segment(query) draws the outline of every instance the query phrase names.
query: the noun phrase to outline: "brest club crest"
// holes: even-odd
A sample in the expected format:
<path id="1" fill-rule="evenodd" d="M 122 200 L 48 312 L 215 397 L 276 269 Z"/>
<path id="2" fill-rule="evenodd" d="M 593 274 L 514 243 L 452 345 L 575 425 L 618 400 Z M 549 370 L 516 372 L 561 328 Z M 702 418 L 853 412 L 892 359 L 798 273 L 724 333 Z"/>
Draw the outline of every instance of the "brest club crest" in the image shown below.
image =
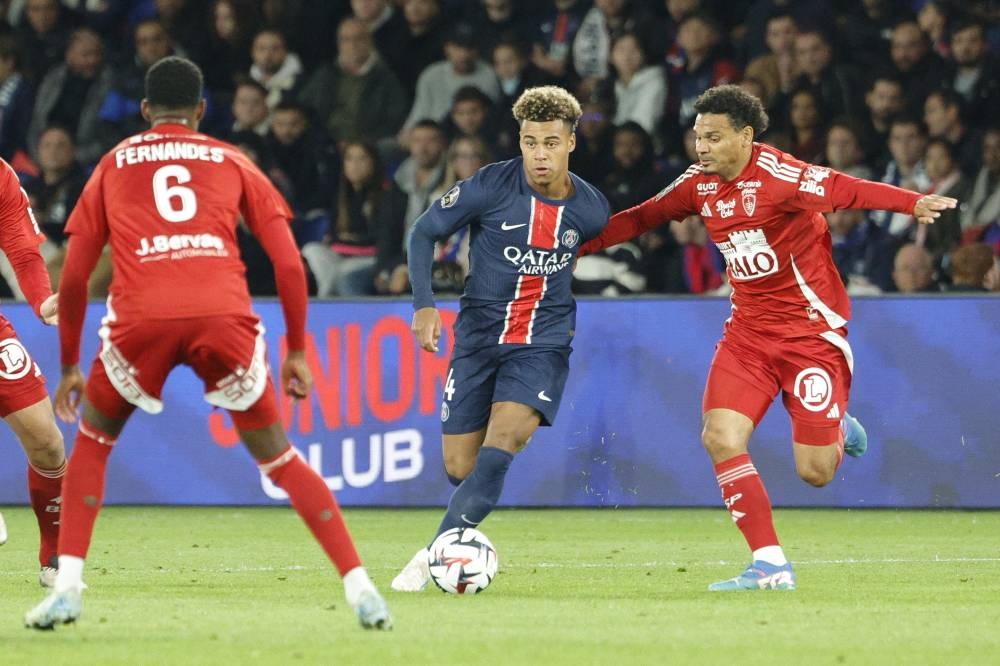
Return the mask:
<path id="1" fill-rule="evenodd" d="M 743 191 L 741 196 L 742 206 L 747 216 L 753 216 L 756 205 L 756 195 L 755 197 L 756 189 L 750 188 Z"/>

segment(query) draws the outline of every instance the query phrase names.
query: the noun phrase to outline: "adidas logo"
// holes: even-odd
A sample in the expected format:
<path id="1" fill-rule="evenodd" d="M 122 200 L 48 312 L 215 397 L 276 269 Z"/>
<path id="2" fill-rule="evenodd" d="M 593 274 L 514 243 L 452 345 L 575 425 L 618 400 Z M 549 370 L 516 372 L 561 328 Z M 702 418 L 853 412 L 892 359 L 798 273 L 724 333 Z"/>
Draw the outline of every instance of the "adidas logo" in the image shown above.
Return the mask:
<path id="1" fill-rule="evenodd" d="M 826 413 L 826 418 L 831 419 L 841 419 L 841 413 L 839 409 L 839 405 L 835 402 L 831 409 Z"/>
<path id="2" fill-rule="evenodd" d="M 707 201 L 703 205 L 700 214 L 703 218 L 706 217 L 711 217 L 712 213 Z"/>

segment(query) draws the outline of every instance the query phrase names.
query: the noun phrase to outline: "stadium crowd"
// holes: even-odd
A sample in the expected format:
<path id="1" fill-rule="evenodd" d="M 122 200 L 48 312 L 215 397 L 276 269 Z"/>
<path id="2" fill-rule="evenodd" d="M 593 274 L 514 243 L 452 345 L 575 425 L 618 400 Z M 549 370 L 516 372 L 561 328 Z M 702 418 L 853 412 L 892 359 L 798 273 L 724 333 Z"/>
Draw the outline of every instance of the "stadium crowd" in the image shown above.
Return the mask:
<path id="1" fill-rule="evenodd" d="M 584 107 L 570 169 L 603 190 L 615 213 L 655 195 L 694 161 L 693 101 L 713 84 L 737 83 L 763 100 L 772 124 L 761 140 L 817 165 L 919 191 L 956 197 L 962 204 L 927 228 L 908 215 L 843 210 L 829 215 L 835 261 L 851 294 L 1000 291 L 1000 3 L 986 0 L 326 0 L 0 0 L 0 156 L 16 170 L 47 239 L 41 250 L 56 284 L 64 256 L 63 226 L 98 158 L 119 141 L 146 126 L 139 111 L 146 69 L 168 54 L 188 56 L 204 69 L 208 110 L 202 130 L 239 146 L 286 196 L 296 216 L 292 228 L 310 274 L 311 292 L 320 297 L 404 294 L 409 288 L 403 241 L 409 227 L 429 203 L 486 163 L 519 155 L 517 128 L 509 109 L 526 87 L 553 82 L 574 91 Z M 577 294 L 728 294 L 724 262 L 696 215 L 579 261 L 573 285 Z M 433 286 L 438 293 L 460 292 L 468 264 L 464 230 L 436 249 Z M 274 272 L 251 234 L 239 239 L 252 294 L 274 295 Z M 90 280 L 91 297 L 104 296 L 112 271 L 106 257 Z M 0 291 L 23 299 L 8 263 L 0 260 Z"/>

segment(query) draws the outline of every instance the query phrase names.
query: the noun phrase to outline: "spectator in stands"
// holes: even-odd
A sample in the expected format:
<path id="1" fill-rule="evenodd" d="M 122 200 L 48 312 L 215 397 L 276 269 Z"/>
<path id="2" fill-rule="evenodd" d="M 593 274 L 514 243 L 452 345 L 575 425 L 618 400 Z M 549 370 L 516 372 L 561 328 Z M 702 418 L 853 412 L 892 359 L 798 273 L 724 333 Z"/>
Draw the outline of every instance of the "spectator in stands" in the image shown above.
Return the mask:
<path id="1" fill-rule="evenodd" d="M 27 152 L 26 137 L 30 126 L 34 102 L 34 96 L 29 83 L 21 72 L 21 51 L 16 39 L 9 35 L 0 35 L 0 158 L 8 162 L 12 161 L 16 152 L 21 151 Z"/>
<path id="2" fill-rule="evenodd" d="M 330 38 L 339 22 L 350 15 L 348 3 L 342 0 L 335 2 L 324 2 L 313 0 L 261 0 L 261 12 L 265 26 L 277 29 L 286 36 L 289 50 L 298 54 L 306 71 L 311 72 L 322 64 L 333 60 L 336 53 L 336 41 Z"/>
<path id="3" fill-rule="evenodd" d="M 148 126 L 140 111 L 140 104 L 145 94 L 144 83 L 146 71 L 155 63 L 162 58 L 176 53 L 172 40 L 162 23 L 157 19 L 151 18 L 138 22 L 133 30 L 134 56 L 116 69 L 112 86 L 105 97 L 100 110 L 100 118 L 107 125 L 106 130 L 109 137 L 109 145 L 115 141 L 139 132 Z"/>
<path id="4" fill-rule="evenodd" d="M 308 243 L 301 250 L 315 277 L 318 297 L 371 295 L 375 293 L 375 278 L 380 275 L 391 276 L 404 264 L 403 248 L 404 238 L 403 220 L 406 208 L 406 197 L 394 183 L 386 183 L 386 178 L 377 149 L 369 142 L 348 141 L 345 146 L 335 209 L 328 234 L 321 243 Z M 392 285 L 401 293 L 406 283 L 404 266 L 402 282 L 397 278 Z"/>
<path id="5" fill-rule="evenodd" d="M 523 3 L 519 3 L 514 0 L 480 0 L 475 3 L 468 3 L 471 15 L 469 19 L 480 36 L 481 52 L 486 54 L 493 53 L 497 45 L 503 41 L 528 37 L 533 35 L 535 29 L 525 15 Z"/>
<path id="6" fill-rule="evenodd" d="M 971 186 L 960 170 L 955 147 L 945 139 L 938 137 L 928 140 L 923 160 L 929 184 L 924 193 L 930 193 L 957 198 L 961 203 L 968 199 Z M 938 263 L 946 252 L 950 252 L 961 241 L 960 209 L 950 209 L 942 212 L 932 225 L 920 225 L 914 219 L 905 235 L 906 238 L 928 249 Z"/>
<path id="7" fill-rule="evenodd" d="M 229 100 L 235 89 L 236 75 L 248 72 L 251 65 L 251 42 L 258 29 L 259 18 L 253 0 L 215 0 L 209 11 L 208 18 L 210 25 L 206 47 L 199 60 L 204 73 L 205 85 L 223 103 Z"/>
<path id="8" fill-rule="evenodd" d="M 491 143 L 496 134 L 493 116 L 494 109 L 492 100 L 476 87 L 467 86 L 458 90 L 455 94 L 450 111 L 444 125 L 446 136 L 450 142 L 459 137 L 475 137 L 490 145 L 490 153 L 496 153 Z"/>
<path id="9" fill-rule="evenodd" d="M 950 89 L 933 90 L 927 97 L 923 106 L 923 118 L 928 130 L 928 137 L 945 139 L 955 147 L 962 170 L 970 176 L 978 172 L 982 141 L 982 133 L 976 129 L 970 128 L 966 121 L 962 96 Z"/>
<path id="10" fill-rule="evenodd" d="M 973 243 L 959 247 L 952 252 L 950 264 L 951 282 L 945 291 L 954 292 L 987 292 L 987 275 L 994 266 L 995 260 L 995 255 L 991 247 L 983 243 Z"/>
<path id="11" fill-rule="evenodd" d="M 908 243 L 899 248 L 894 258 L 893 279 L 897 291 L 906 294 L 940 291 L 935 281 L 931 255 L 925 248 L 913 243 Z"/>
<path id="12" fill-rule="evenodd" d="M 268 92 L 260 83 L 246 76 L 241 76 L 237 81 L 232 101 L 232 109 L 233 121 L 230 131 L 231 136 L 243 132 L 252 132 L 262 137 L 269 133 L 269 109 L 267 103 Z"/>
<path id="13" fill-rule="evenodd" d="M 912 116 L 900 115 L 891 122 L 888 143 L 891 158 L 880 181 L 914 191 L 923 192 L 929 188 L 930 182 L 924 166 L 923 159 L 927 140 L 926 129 L 920 120 Z M 912 216 L 884 211 L 870 211 L 870 218 L 891 235 L 898 236 L 911 227 Z"/>
<path id="14" fill-rule="evenodd" d="M 77 146 L 77 158 L 86 165 L 95 163 L 114 142 L 108 142 L 99 112 L 113 81 L 112 69 L 104 62 L 102 41 L 95 32 L 87 28 L 80 28 L 72 34 L 66 49 L 65 62 L 53 68 L 44 78 L 38 92 L 35 109 L 28 135 L 28 146 L 36 146 L 43 130 L 50 125 L 57 124 L 72 130 Z"/>
<path id="15" fill-rule="evenodd" d="M 919 11 L 917 17 L 918 23 L 922 31 L 927 35 L 932 51 L 941 57 L 947 59 L 951 57 L 949 15 L 949 3 L 945 0 L 927 0 Z"/>
<path id="16" fill-rule="evenodd" d="M 988 292 L 1000 292 L 1000 256 L 995 255 L 993 261 L 992 267 L 988 270 L 984 280 L 984 286 Z"/>
<path id="17" fill-rule="evenodd" d="M 646 287 L 646 279 L 642 271 L 642 252 L 634 242 L 628 241 L 579 258 L 573 271 L 572 282 L 572 290 L 575 295 L 595 295 L 610 297 L 644 292 Z"/>
<path id="18" fill-rule="evenodd" d="M 336 62 L 323 65 L 309 77 L 299 96 L 299 101 L 312 110 L 320 124 L 337 142 L 368 140 L 376 143 L 394 137 L 406 113 L 407 98 L 400 83 L 375 50 L 371 35 L 361 22 L 352 17 L 341 21 L 337 31 L 338 54 Z"/>
<path id="19" fill-rule="evenodd" d="M 203 60 L 207 47 L 207 31 L 205 27 L 207 17 L 203 0 L 155 0 L 157 16 L 167 30 L 173 42 L 193 57 Z"/>
<path id="20" fill-rule="evenodd" d="M 863 115 L 864 121 L 863 134 L 866 150 L 865 161 L 873 166 L 882 167 L 892 158 L 888 152 L 888 139 L 891 120 L 904 111 L 906 101 L 902 81 L 888 72 L 876 75 L 864 99 L 867 110 Z"/>
<path id="21" fill-rule="evenodd" d="M 978 240 L 989 225 L 995 221 L 1000 220 L 1000 128 L 990 128 L 983 135 L 981 159 L 982 166 L 975 178 L 970 196 L 961 209 L 961 222 L 963 237 L 968 240 Z"/>
<path id="22" fill-rule="evenodd" d="M 799 74 L 794 51 L 797 26 L 791 12 L 786 9 L 777 11 L 768 17 L 766 25 L 766 43 L 768 52 L 751 60 L 745 69 L 745 77 L 760 80 L 764 88 L 761 99 L 767 109 L 771 109 L 777 95 L 782 92 L 789 93 Z"/>
<path id="23" fill-rule="evenodd" d="M 72 21 L 68 10 L 60 5 L 59 0 L 27 0 L 25 10 L 25 21 L 17 28 L 16 35 L 22 50 L 22 67 L 24 75 L 32 85 L 38 85 L 51 68 L 55 67 L 62 61 L 72 30 Z"/>
<path id="24" fill-rule="evenodd" d="M 663 46 L 652 47 L 653 38 L 649 35 L 659 26 L 657 21 L 634 8 L 631 0 L 596 0 L 593 7 L 586 13 L 573 41 L 572 58 L 575 73 L 582 81 L 576 86 L 577 94 L 582 99 L 588 98 L 609 75 L 610 54 L 613 41 L 627 32 L 635 33 L 643 43 L 639 48 L 645 53 L 663 51 Z"/>
<path id="25" fill-rule="evenodd" d="M 402 7 L 406 28 L 398 43 L 386 45 L 380 49 L 380 54 L 394 72 L 404 88 L 409 99 L 414 98 L 418 77 L 429 65 L 444 59 L 443 34 L 445 30 L 440 0 L 404 0 Z"/>
<path id="26" fill-rule="evenodd" d="M 445 241 L 436 243 L 432 271 L 432 286 L 435 294 L 461 294 L 464 289 L 464 282 L 469 269 L 469 226 L 464 226 Z M 494 161 L 488 145 L 477 137 L 459 137 L 452 141 L 447 151 L 445 172 L 440 185 L 430 196 L 431 201 L 442 198 L 457 182 L 471 177 L 481 167 Z"/>
<path id="27" fill-rule="evenodd" d="M 415 124 L 409 134 L 409 156 L 398 168 L 394 177 L 396 183 L 408 198 L 404 221 L 407 232 L 415 219 L 425 211 L 431 201 L 431 195 L 440 185 L 444 176 L 446 143 L 444 131 L 440 124 L 433 120 L 425 119 Z"/>
<path id="28" fill-rule="evenodd" d="M 864 211 L 855 209 L 841 209 L 826 215 L 831 234 L 833 259 L 850 295 L 874 295 L 892 289 L 892 261 L 894 245 L 880 228 L 866 219 Z"/>
<path id="29" fill-rule="evenodd" d="M 501 92 L 494 109 L 511 109 L 514 103 L 527 88 L 543 85 L 547 81 L 546 75 L 530 61 L 526 45 L 514 40 L 498 42 L 493 51 L 493 66 L 499 80 Z M 513 157 L 520 154 L 519 143 L 519 125 L 510 113 L 502 113 L 497 120 L 497 132 L 495 142 L 498 157 L 502 159 Z"/>
<path id="30" fill-rule="evenodd" d="M 651 135 L 658 130 L 666 108 L 667 84 L 664 71 L 659 64 L 650 64 L 642 43 L 636 33 L 626 32 L 621 34 L 614 40 L 611 50 L 611 61 L 614 67 L 613 87 L 616 106 L 614 125 L 620 125 L 626 122 L 635 122 Z"/>
<path id="31" fill-rule="evenodd" d="M 821 101 L 814 88 L 804 87 L 790 93 L 785 126 L 787 127 L 787 142 L 785 150 L 800 160 L 810 163 L 816 163 L 822 161 L 825 146 L 826 132 L 826 122 Z"/>
<path id="32" fill-rule="evenodd" d="M 827 165 L 837 171 L 859 178 L 870 180 L 873 176 L 873 170 L 863 162 L 864 156 L 858 131 L 851 123 L 842 120 L 831 124 L 826 134 L 825 153 L 822 163 Z"/>
<path id="33" fill-rule="evenodd" d="M 29 198 L 35 218 L 46 238 L 41 248 L 42 255 L 46 262 L 53 289 L 57 289 L 65 252 L 64 226 L 86 182 L 87 175 L 76 158 L 76 147 L 70 132 L 63 127 L 51 126 L 41 134 L 37 150 L 38 156 L 39 175 L 23 184 Z"/>
<path id="34" fill-rule="evenodd" d="M 339 170 L 339 157 L 333 144 L 322 131 L 317 131 L 310 126 L 307 109 L 295 102 L 286 101 L 279 104 L 272 113 L 270 132 L 266 139 L 266 145 L 273 161 L 273 167 L 281 172 L 286 198 L 294 213 L 292 226 L 299 248 L 308 242 L 320 240 L 328 227 L 330 216 L 330 195 L 337 181 Z"/>
<path id="35" fill-rule="evenodd" d="M 943 59 L 931 50 L 928 39 L 915 19 L 906 19 L 897 24 L 891 32 L 890 53 L 894 73 L 902 80 L 909 112 L 920 112 L 923 102 L 931 91 L 946 86 L 949 76 L 948 68 Z"/>
<path id="36" fill-rule="evenodd" d="M 695 114 L 693 106 L 698 96 L 710 87 L 737 81 L 740 75 L 735 63 L 719 54 L 719 45 L 722 35 L 720 25 L 709 14 L 692 14 L 683 19 L 679 28 L 677 41 L 683 52 L 682 58 L 675 62 L 669 78 L 668 109 L 667 114 L 668 122 L 676 121 L 675 127 L 682 129 L 692 125 Z M 678 144 L 680 137 L 675 134 L 670 142 L 674 145 Z"/>
<path id="37" fill-rule="evenodd" d="M 616 213 L 636 205 L 653 196 L 667 184 L 663 176 L 656 168 L 654 162 L 654 152 L 652 138 L 639 124 L 633 121 L 627 121 L 613 130 L 613 168 L 606 178 L 597 184 L 609 201 L 611 213 Z"/>
<path id="38" fill-rule="evenodd" d="M 267 106 L 272 111 L 283 101 L 293 98 L 302 84 L 304 75 L 302 64 L 297 54 L 289 52 L 284 34 L 275 29 L 267 28 L 257 33 L 253 40 L 251 53 L 252 63 L 249 72 L 251 78 L 263 86 L 267 91 Z"/>
<path id="39" fill-rule="evenodd" d="M 414 100 L 400 137 L 400 145 L 407 145 L 406 132 L 420 120 L 429 119 L 442 122 L 448 114 L 454 94 L 462 87 L 470 85 L 478 88 L 495 101 L 501 96 L 496 74 L 490 65 L 479 58 L 478 38 L 472 25 L 463 21 L 452 26 L 445 40 L 446 59 L 430 65 L 419 76 Z"/>
<path id="40" fill-rule="evenodd" d="M 725 264 L 720 252 L 710 240 L 702 219 L 698 216 L 690 216 L 679 222 L 669 225 L 670 232 L 679 249 L 678 258 L 679 276 L 684 286 L 679 292 L 701 295 L 710 293 L 721 288 L 724 284 Z"/>
<path id="41" fill-rule="evenodd" d="M 860 87 L 858 83 L 859 78 L 854 68 L 847 64 L 835 60 L 830 38 L 824 31 L 818 28 L 799 28 L 794 41 L 795 65 L 801 74 L 793 83 L 793 89 L 805 87 L 811 88 L 817 93 L 826 116 L 831 118 L 848 117 L 858 117 L 860 110 Z M 788 105 L 789 95 L 779 93 L 774 104 L 777 113 Z"/>
<path id="42" fill-rule="evenodd" d="M 390 0 L 350 0 L 350 5 L 353 17 L 359 20 L 366 28 L 372 36 L 375 49 L 384 57 L 385 53 L 399 43 L 407 29 L 405 17 Z"/>
<path id="43" fill-rule="evenodd" d="M 866 68 L 880 68 L 887 64 L 887 48 L 892 29 L 901 19 L 909 17 L 910 12 L 902 6 L 908 0 L 862 0 L 845 4 L 840 2 L 840 9 L 835 19 L 825 22 L 812 24 L 818 26 L 836 26 L 840 29 L 836 42 L 848 60 L 857 67 Z"/>
<path id="44" fill-rule="evenodd" d="M 811 0 L 807 2 L 786 0 L 754 0 L 747 11 L 743 27 L 745 47 L 743 47 L 747 58 L 753 58 L 766 52 L 766 23 L 768 18 L 778 11 L 786 10 L 791 12 L 797 26 L 834 26 L 836 17 L 829 0 Z M 718 2 L 713 4 L 721 6 Z"/>
<path id="45" fill-rule="evenodd" d="M 545 72 L 558 83 L 566 84 L 573 74 L 571 56 L 574 39 L 589 8 L 589 3 L 584 0 L 552 0 L 556 12 L 547 16 L 540 22 L 537 40 L 533 46 L 532 61 L 539 69 Z"/>
<path id="46" fill-rule="evenodd" d="M 602 183 L 614 167 L 613 156 L 613 126 L 611 122 L 613 114 L 613 102 L 604 98 L 597 98 L 581 103 L 582 114 L 578 126 L 576 139 L 577 143 L 575 150 L 570 153 L 570 170 L 589 183 Z"/>
<path id="47" fill-rule="evenodd" d="M 970 112 L 970 119 L 973 123 L 981 125 L 996 121 L 1000 111 L 1000 70 L 995 56 L 991 54 L 987 42 L 986 27 L 983 23 L 965 20 L 956 22 L 952 29 L 951 42 L 951 51 L 955 69 L 950 86 L 963 97 Z"/>

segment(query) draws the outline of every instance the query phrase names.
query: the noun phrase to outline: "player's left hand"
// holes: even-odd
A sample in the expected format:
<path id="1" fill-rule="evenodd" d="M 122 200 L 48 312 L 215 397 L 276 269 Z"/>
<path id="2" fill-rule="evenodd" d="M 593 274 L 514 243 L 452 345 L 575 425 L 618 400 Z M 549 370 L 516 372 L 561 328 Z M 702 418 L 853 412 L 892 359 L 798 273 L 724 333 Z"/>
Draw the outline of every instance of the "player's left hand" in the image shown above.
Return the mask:
<path id="1" fill-rule="evenodd" d="M 85 379 L 78 365 L 63 366 L 62 375 L 54 396 L 54 407 L 57 415 L 63 422 L 72 423 L 76 421 L 79 407 L 85 384 Z"/>
<path id="2" fill-rule="evenodd" d="M 280 374 L 283 392 L 297 400 L 305 398 L 310 392 L 313 382 L 313 377 L 304 357 L 304 351 L 289 351 L 282 365 Z"/>
<path id="3" fill-rule="evenodd" d="M 955 209 L 958 203 L 957 199 L 934 194 L 929 194 L 921 197 L 915 204 L 913 214 L 920 223 L 925 224 L 932 224 L 940 215 L 941 211 L 948 209 Z"/>
<path id="4" fill-rule="evenodd" d="M 58 321 L 58 293 L 54 293 L 45 299 L 40 306 L 40 316 L 44 324 L 49 325 L 56 325 Z"/>

